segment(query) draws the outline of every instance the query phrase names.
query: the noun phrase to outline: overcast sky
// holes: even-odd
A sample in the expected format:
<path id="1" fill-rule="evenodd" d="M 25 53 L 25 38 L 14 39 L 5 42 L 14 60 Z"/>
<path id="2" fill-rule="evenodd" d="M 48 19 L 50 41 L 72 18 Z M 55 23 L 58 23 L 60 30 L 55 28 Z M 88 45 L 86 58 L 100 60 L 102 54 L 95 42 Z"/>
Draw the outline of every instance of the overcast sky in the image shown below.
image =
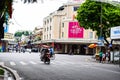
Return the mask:
<path id="1" fill-rule="evenodd" d="M 12 15 L 12 19 L 9 21 L 12 22 L 9 26 L 9 31 L 10 33 L 14 33 L 19 30 L 32 30 L 36 27 L 38 26 L 42 26 L 43 24 L 43 18 L 47 16 L 51 13 L 55 11 L 61 6 L 62 6 L 64 2 L 65 3 L 69 0 L 44 0 L 44 4 L 43 2 L 42 4 L 40 0 L 38 0 L 38 3 L 30 4 L 31 3 L 22 4 L 24 3 L 20 1 L 22 0 L 18 0 L 17 4 L 16 1 L 13 5 L 14 10 Z"/>
<path id="2" fill-rule="evenodd" d="M 22 0 L 17 0 L 19 1 L 15 0 L 18 2 L 14 2 L 13 6 L 14 10 L 12 16 L 12 18 L 10 22 L 12 22 L 9 26 L 9 31 L 10 33 L 14 33 L 19 30 L 29 30 L 33 31 L 35 27 L 40 26 L 42 27 L 43 23 L 43 18 L 47 16 L 51 13 L 55 11 L 61 6 L 68 1 L 83 1 L 81 0 L 43 0 L 44 2 L 45 3 L 41 3 L 41 0 L 38 0 L 38 3 L 28 4 L 29 3 L 23 4 L 24 3 L 20 1 Z M 113 0 L 115 1 L 119 1 L 120 3 L 120 0 Z M 112 0 L 108 0 L 106 1 L 110 1 Z"/>

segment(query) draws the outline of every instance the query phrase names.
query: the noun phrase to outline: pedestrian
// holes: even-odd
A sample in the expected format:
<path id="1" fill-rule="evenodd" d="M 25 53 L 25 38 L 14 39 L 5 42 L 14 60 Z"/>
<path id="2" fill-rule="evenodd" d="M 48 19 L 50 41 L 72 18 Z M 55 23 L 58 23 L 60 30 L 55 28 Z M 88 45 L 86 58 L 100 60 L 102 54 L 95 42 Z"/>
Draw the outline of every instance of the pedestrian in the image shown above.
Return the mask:
<path id="1" fill-rule="evenodd" d="M 106 54 L 107 60 L 109 63 L 110 61 L 110 50 L 108 50 Z"/>
<path id="2" fill-rule="evenodd" d="M 101 50 L 99 53 L 99 61 L 101 64 L 102 60 L 103 52 Z"/>
<path id="3" fill-rule="evenodd" d="M 72 49 L 70 49 L 69 54 L 70 55 L 72 55 Z"/>
<path id="4" fill-rule="evenodd" d="M 104 52 L 102 55 L 102 62 L 105 63 L 106 59 L 106 54 Z"/>
<path id="5" fill-rule="evenodd" d="M 53 57 L 54 52 L 53 47 L 50 47 L 49 52 L 50 50 L 50 57 Z"/>

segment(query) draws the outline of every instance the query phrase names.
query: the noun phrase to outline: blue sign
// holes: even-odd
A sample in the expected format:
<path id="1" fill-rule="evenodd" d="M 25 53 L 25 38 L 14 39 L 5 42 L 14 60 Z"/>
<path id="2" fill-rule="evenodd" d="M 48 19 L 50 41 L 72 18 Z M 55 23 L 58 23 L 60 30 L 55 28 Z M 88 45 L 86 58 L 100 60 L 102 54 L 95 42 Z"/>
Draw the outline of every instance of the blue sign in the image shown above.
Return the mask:
<path id="1" fill-rule="evenodd" d="M 4 26 L 4 31 L 5 33 L 8 32 L 8 25 Z"/>
<path id="2" fill-rule="evenodd" d="M 98 40 L 102 40 L 103 42 L 104 38 L 105 37 L 98 37 Z"/>
<path id="3" fill-rule="evenodd" d="M 97 45 L 98 43 L 98 46 L 104 46 L 104 45 L 103 41 L 98 41 Z"/>

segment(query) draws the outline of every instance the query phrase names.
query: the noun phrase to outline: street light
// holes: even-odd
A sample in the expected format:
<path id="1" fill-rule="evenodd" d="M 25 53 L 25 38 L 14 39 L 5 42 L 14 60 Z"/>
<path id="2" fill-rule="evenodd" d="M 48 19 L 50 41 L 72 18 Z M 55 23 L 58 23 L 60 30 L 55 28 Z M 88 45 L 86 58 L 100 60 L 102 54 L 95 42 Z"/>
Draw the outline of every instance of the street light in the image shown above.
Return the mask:
<path id="1" fill-rule="evenodd" d="M 100 26 L 99 24 L 100 30 L 100 52 L 103 45 L 103 41 L 102 32 L 103 27 L 102 20 L 102 1 L 101 4 L 101 9 L 100 22 Z"/>

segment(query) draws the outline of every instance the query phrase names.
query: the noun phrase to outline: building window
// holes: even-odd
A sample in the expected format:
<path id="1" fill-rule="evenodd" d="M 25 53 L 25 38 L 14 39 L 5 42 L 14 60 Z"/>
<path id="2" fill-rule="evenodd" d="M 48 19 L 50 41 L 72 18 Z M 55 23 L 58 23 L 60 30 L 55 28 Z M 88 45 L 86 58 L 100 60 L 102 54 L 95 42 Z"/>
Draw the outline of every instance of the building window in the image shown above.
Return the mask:
<path id="1" fill-rule="evenodd" d="M 50 29 L 51 31 L 51 27 L 50 25 Z"/>
<path id="2" fill-rule="evenodd" d="M 46 25 L 46 21 L 44 21 L 45 26 Z"/>
<path id="3" fill-rule="evenodd" d="M 73 11 L 77 11 L 79 7 L 80 6 L 74 6 L 73 9 Z"/>
<path id="4" fill-rule="evenodd" d="M 64 23 L 62 23 L 62 27 L 64 28 Z"/>
<path id="5" fill-rule="evenodd" d="M 93 32 L 89 32 L 89 38 L 92 39 L 93 37 Z"/>
<path id="6" fill-rule="evenodd" d="M 48 26 L 47 28 L 47 32 L 49 30 Z"/>
<path id="7" fill-rule="evenodd" d="M 52 22 L 52 18 L 50 18 L 50 22 Z"/>
<path id="8" fill-rule="evenodd" d="M 62 32 L 62 37 L 64 37 L 64 32 Z"/>
<path id="9" fill-rule="evenodd" d="M 49 39 L 51 39 L 51 34 L 49 34 Z"/>

